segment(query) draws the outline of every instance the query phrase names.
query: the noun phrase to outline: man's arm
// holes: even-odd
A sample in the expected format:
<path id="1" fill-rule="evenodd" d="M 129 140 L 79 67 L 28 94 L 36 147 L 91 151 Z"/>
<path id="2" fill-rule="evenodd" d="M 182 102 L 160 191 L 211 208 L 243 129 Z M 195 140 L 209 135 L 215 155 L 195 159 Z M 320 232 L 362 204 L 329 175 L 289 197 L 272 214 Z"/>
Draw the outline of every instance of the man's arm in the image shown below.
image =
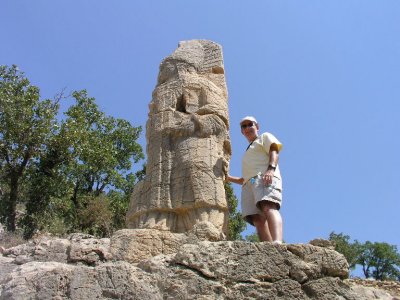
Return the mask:
<path id="1" fill-rule="evenodd" d="M 245 180 L 241 177 L 238 177 L 232 176 L 228 174 L 226 178 L 226 181 L 231 182 L 242 185 L 244 181 Z"/>
<path id="2" fill-rule="evenodd" d="M 278 146 L 276 144 L 272 144 L 270 148 L 269 155 L 269 165 L 264 175 L 263 174 L 263 179 L 265 184 L 268 185 L 272 184 L 272 182 L 275 170 L 277 166 L 279 158 L 279 150 Z"/>

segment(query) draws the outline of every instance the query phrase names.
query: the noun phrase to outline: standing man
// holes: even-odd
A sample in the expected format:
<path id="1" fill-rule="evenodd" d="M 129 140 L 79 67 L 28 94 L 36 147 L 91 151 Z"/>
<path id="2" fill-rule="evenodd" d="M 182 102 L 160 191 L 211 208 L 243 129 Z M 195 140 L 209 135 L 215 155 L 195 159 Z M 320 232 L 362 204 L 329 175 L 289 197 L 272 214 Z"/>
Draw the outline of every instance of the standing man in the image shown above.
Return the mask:
<path id="1" fill-rule="evenodd" d="M 271 241 L 275 243 L 282 243 L 283 237 L 282 222 L 282 218 L 279 211 L 282 200 L 282 181 L 278 164 L 279 153 L 282 147 L 282 145 L 275 136 L 267 132 L 258 135 L 259 125 L 255 118 L 251 116 L 247 116 L 240 121 L 241 132 L 250 143 L 242 159 L 242 177 L 227 175 L 227 181 L 242 185 L 241 204 L 242 210 L 242 214 L 245 220 L 256 227 L 257 233 L 261 241 Z"/>

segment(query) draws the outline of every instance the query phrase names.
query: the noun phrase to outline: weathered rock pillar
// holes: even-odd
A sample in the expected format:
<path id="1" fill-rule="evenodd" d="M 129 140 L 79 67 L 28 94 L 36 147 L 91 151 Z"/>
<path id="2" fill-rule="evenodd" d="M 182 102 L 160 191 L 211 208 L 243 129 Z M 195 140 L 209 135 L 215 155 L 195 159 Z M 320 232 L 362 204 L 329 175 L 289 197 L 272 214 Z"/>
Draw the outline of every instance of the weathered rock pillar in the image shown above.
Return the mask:
<path id="1" fill-rule="evenodd" d="M 127 215 L 128 228 L 149 228 L 181 233 L 192 230 L 196 224 L 208 224 L 224 233 L 227 229 L 228 208 L 225 195 L 224 181 L 231 153 L 231 146 L 228 132 L 229 123 L 226 86 L 221 45 L 205 40 L 182 41 L 172 55 L 165 58 L 161 64 L 157 82 L 149 107 L 149 117 L 146 125 L 147 157 L 146 178 L 135 186 Z"/>

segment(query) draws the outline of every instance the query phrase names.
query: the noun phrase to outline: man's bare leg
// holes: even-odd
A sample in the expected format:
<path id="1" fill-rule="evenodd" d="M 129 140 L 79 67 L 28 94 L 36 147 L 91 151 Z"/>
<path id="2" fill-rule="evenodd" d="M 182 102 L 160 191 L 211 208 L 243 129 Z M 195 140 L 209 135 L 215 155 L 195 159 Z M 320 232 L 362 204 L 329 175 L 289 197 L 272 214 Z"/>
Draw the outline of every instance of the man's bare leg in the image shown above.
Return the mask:
<path id="1" fill-rule="evenodd" d="M 267 221 L 265 217 L 260 215 L 252 215 L 252 219 L 253 223 L 256 228 L 257 233 L 260 240 L 261 241 L 273 241 L 273 240 L 270 233 Z"/>
<path id="2" fill-rule="evenodd" d="M 267 221 L 269 229 L 269 231 L 272 237 L 272 241 L 277 242 L 282 242 L 283 240 L 283 224 L 281 215 L 276 204 L 272 202 L 265 201 L 261 201 L 260 203 L 260 207 Z"/>

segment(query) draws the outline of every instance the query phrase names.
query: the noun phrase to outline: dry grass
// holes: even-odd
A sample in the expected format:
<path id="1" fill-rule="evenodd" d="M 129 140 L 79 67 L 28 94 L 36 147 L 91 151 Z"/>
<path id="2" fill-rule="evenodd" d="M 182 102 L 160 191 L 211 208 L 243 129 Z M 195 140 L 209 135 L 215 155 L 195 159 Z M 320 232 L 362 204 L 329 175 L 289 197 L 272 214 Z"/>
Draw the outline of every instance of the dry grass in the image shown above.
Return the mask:
<path id="1" fill-rule="evenodd" d="M 2 247 L 6 249 L 22 244 L 26 243 L 27 241 L 23 238 L 22 233 L 16 232 L 14 233 L 5 231 L 0 233 L 0 247 Z"/>

